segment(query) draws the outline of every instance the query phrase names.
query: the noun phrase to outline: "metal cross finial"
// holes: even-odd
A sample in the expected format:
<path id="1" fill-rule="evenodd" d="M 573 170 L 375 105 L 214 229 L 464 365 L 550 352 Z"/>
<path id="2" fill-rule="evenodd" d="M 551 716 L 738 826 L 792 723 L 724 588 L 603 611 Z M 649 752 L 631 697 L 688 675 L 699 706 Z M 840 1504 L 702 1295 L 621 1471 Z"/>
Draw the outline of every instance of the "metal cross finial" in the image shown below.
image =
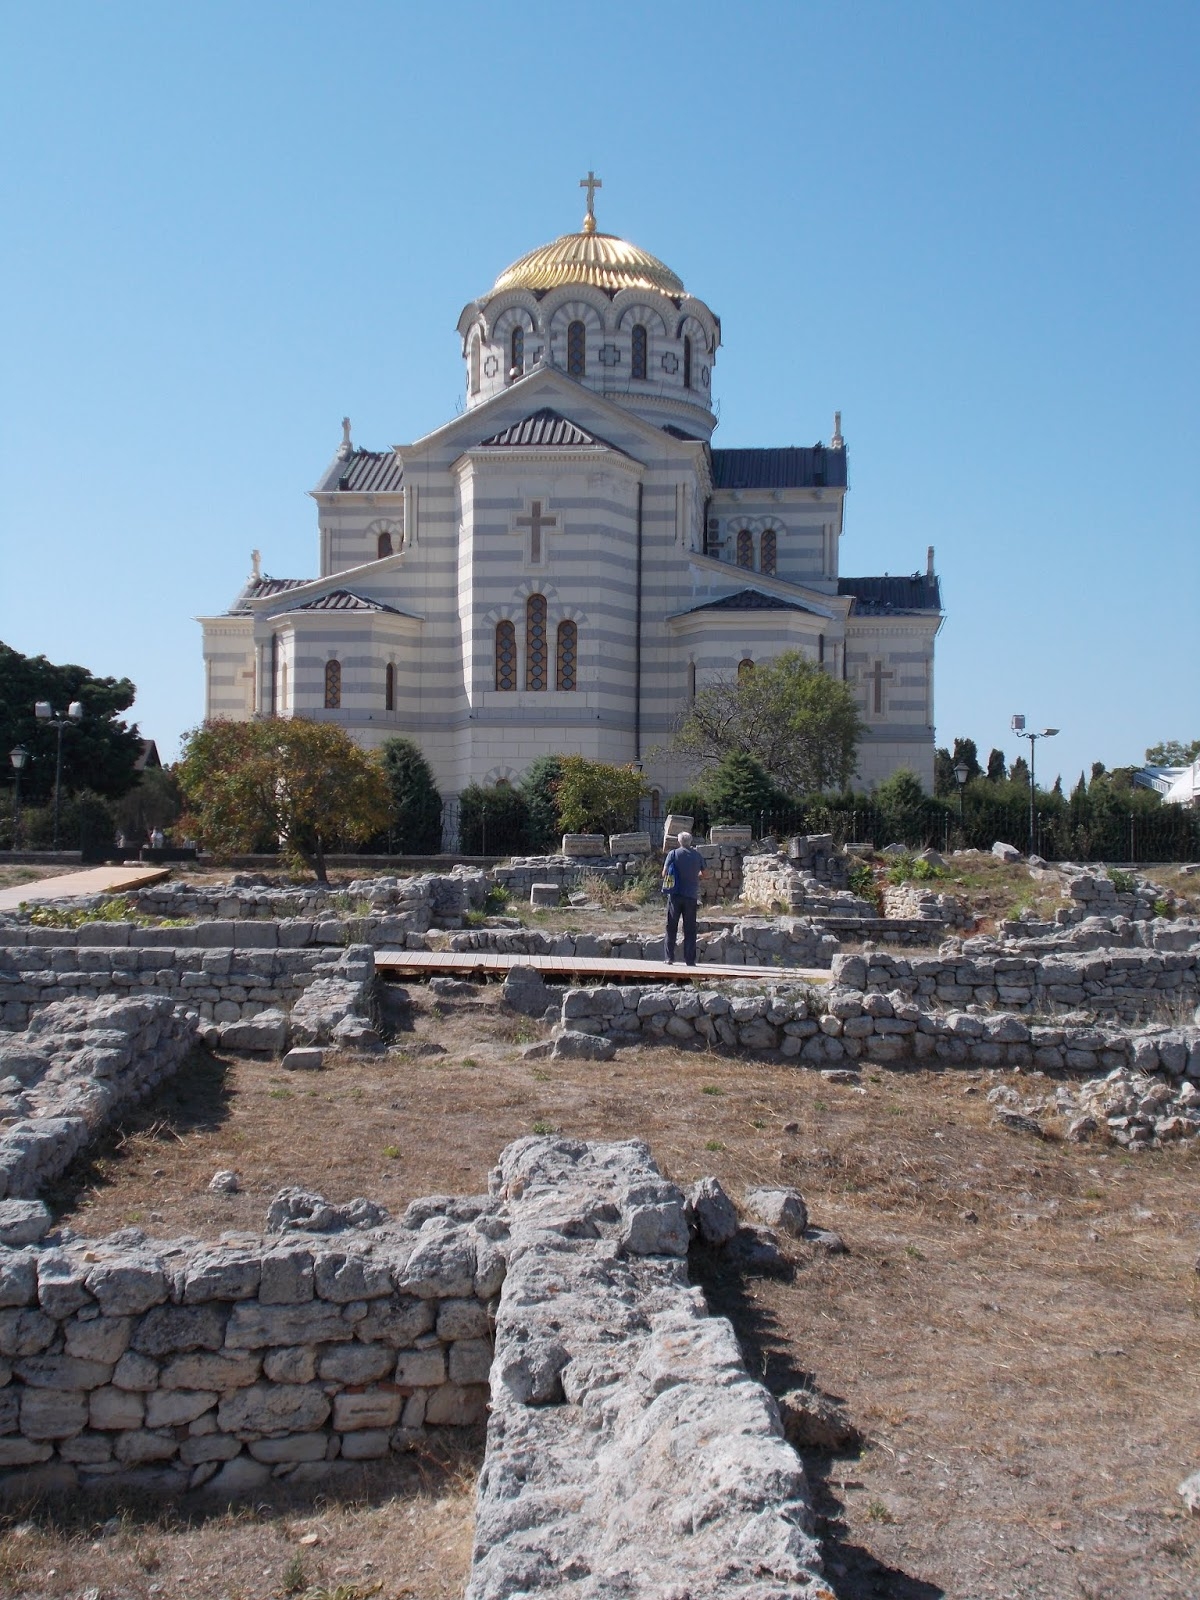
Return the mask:
<path id="1" fill-rule="evenodd" d="M 587 177 L 579 182 L 579 186 L 587 189 L 587 206 L 584 224 L 584 232 L 595 232 L 594 197 L 595 190 L 603 186 L 602 181 L 595 176 L 590 168 Z"/>

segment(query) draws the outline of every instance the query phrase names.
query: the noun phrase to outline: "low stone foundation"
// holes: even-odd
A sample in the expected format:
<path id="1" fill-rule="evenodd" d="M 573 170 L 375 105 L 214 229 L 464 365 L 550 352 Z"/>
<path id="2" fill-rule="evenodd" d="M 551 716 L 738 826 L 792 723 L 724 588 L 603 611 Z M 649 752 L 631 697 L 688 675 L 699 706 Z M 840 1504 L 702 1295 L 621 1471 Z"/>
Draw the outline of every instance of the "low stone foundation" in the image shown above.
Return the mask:
<path id="1" fill-rule="evenodd" d="M 162 996 L 92 1002 L 58 1001 L 36 1015 L 27 1033 L 0 1036 L 0 1197 L 34 1197 L 47 1182 L 60 1174 L 112 1116 L 146 1096 L 177 1070 L 196 1042 L 197 1024 Z"/>
<path id="2" fill-rule="evenodd" d="M 717 922 L 706 927 L 702 917 L 697 944 L 699 962 L 730 965 L 765 966 L 828 967 L 839 947 L 837 938 L 804 919 L 786 917 L 767 919 L 742 919 L 731 923 Z M 549 934 L 537 929 L 472 929 L 452 936 L 448 946 L 455 952 L 494 951 L 512 954 L 610 957 L 625 960 L 663 960 L 663 935 L 646 938 L 636 933 L 590 934 Z"/>

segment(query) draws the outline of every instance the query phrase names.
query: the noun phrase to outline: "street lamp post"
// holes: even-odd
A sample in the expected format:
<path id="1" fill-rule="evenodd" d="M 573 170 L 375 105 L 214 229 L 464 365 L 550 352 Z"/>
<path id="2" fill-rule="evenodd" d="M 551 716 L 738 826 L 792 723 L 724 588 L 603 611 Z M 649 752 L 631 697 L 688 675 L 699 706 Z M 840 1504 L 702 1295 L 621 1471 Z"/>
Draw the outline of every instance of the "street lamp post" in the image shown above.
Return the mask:
<path id="1" fill-rule="evenodd" d="M 29 753 L 23 746 L 19 745 L 11 750 L 9 754 L 11 764 L 14 770 L 13 850 L 19 848 L 20 818 L 20 790 L 21 774 L 27 762 Z"/>
<path id="2" fill-rule="evenodd" d="M 1030 741 L 1029 779 L 1030 787 L 1029 837 L 1028 854 L 1033 856 L 1036 850 L 1035 748 L 1037 739 L 1056 736 L 1060 730 L 1056 728 L 1044 728 L 1040 733 L 1026 730 L 1025 725 L 1026 720 L 1024 714 L 1017 714 L 1012 717 L 1011 730 Z"/>
<path id="3" fill-rule="evenodd" d="M 970 770 L 964 762 L 960 761 L 953 769 L 958 788 L 960 819 L 960 832 L 964 835 L 963 842 L 965 846 L 965 822 L 964 801 L 965 787 L 970 775 Z"/>
<path id="4" fill-rule="evenodd" d="M 54 797 L 53 848 L 58 850 L 61 791 L 62 743 L 64 729 L 70 726 L 77 726 L 84 716 L 82 702 L 74 701 L 69 704 L 65 716 L 55 714 L 49 701 L 37 701 L 35 705 L 35 714 L 38 720 L 57 729 L 57 743 Z"/>

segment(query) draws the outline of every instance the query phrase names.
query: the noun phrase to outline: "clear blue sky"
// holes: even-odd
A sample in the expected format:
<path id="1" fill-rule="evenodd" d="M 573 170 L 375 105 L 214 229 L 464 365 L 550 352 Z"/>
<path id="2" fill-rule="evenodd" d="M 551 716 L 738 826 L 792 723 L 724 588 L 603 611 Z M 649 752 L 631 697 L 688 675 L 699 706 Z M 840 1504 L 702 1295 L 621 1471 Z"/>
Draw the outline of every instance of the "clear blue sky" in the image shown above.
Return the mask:
<path id="1" fill-rule="evenodd" d="M 841 567 L 849 574 L 914 571 L 934 544 L 948 615 L 938 648 L 938 743 L 963 733 L 1015 755 L 1009 713 L 1064 730 L 1040 753 L 1039 776 L 1139 760 L 1148 742 L 1200 736 L 1197 337 L 1200 8 L 1193 3 L 911 3 L 434 5 L 269 3 L 17 5 L 0 8 L 4 330 L 0 357 L 0 640 L 137 682 L 136 718 L 168 758 L 202 711 L 201 641 L 193 617 L 227 607 L 259 546 L 271 574 L 312 575 L 318 550 L 311 488 L 334 451 L 347 412 L 357 442 L 377 449 L 421 436 L 454 414 L 464 382 L 454 326 L 462 306 L 524 251 L 580 224 L 580 175 L 600 172 L 599 223 L 663 257 L 722 318 L 719 445 L 812 444 L 842 409 L 852 472 Z"/>

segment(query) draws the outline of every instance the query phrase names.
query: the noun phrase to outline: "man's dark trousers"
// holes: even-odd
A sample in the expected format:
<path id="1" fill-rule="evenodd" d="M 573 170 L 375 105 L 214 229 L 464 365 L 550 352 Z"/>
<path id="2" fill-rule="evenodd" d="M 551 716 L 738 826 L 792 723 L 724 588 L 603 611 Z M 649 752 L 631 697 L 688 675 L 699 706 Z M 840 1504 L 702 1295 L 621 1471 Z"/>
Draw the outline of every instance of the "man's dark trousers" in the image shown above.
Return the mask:
<path id="1" fill-rule="evenodd" d="M 683 951 L 685 965 L 696 966 L 697 954 L 697 919 L 698 903 L 697 899 L 670 893 L 667 898 L 667 913 L 665 947 L 666 961 L 673 962 L 675 954 L 677 929 L 681 915 L 683 920 Z"/>

